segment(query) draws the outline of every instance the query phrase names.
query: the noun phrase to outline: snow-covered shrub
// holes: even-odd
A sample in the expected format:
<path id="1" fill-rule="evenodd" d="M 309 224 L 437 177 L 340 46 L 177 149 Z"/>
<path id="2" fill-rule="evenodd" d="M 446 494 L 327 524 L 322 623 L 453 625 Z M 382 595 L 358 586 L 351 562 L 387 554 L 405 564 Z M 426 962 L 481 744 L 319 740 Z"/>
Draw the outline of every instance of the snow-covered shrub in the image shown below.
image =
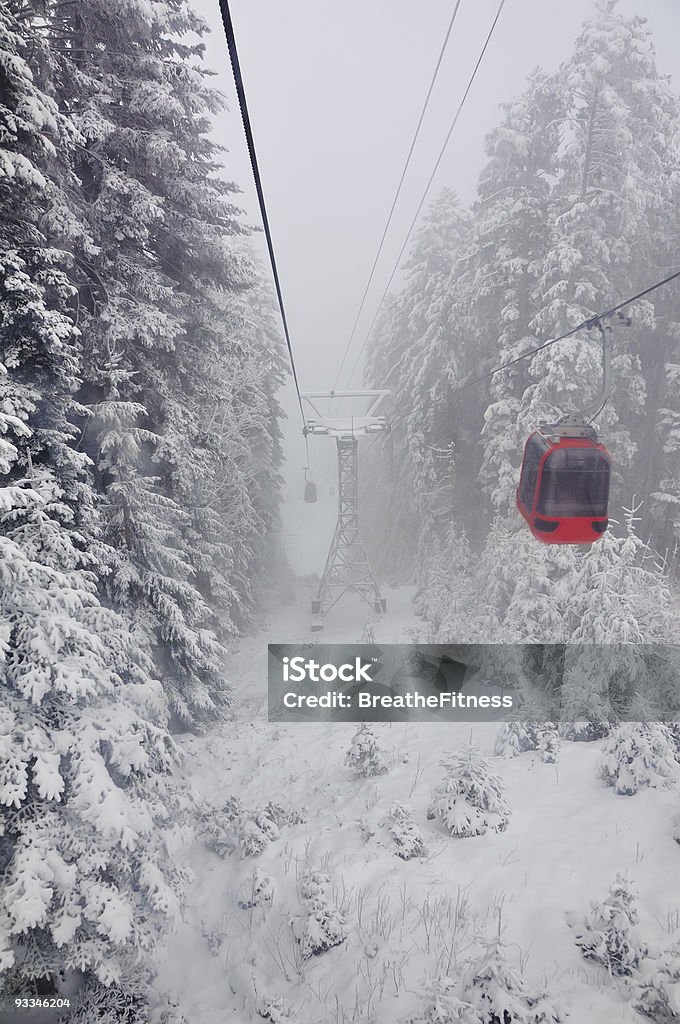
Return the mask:
<path id="1" fill-rule="evenodd" d="M 36 501 L 25 522 L 16 525 L 15 537 L 0 536 L 0 620 L 6 624 L 0 654 L 3 665 L 3 719 L 0 731 L 0 808 L 4 883 L 0 892 L 0 918 L 4 935 L 0 971 L 13 966 L 27 985 L 39 978 L 54 979 L 65 964 L 93 974 L 104 985 L 121 982 L 140 951 L 151 951 L 160 933 L 179 918 L 183 873 L 168 854 L 169 831 L 179 808 L 171 776 L 177 753 L 166 731 L 160 685 L 151 678 L 126 621 L 97 601 L 92 575 L 82 564 L 84 557 L 41 502 Z M 0 487 L 0 500 L 12 489 Z"/>
<path id="2" fill-rule="evenodd" d="M 354 769 L 357 774 L 362 777 L 371 777 L 386 773 L 387 769 L 383 752 L 379 746 L 376 736 L 368 725 L 362 724 L 353 737 L 350 748 L 345 757 L 345 765 Z"/>
<path id="3" fill-rule="evenodd" d="M 427 978 L 421 992 L 423 1000 L 423 1006 L 414 1014 L 410 1014 L 402 1020 L 400 1024 L 465 1024 L 473 1021 L 472 1010 L 468 1004 L 463 1003 L 459 997 L 460 979 L 443 976 L 434 978 Z"/>
<path id="4" fill-rule="evenodd" d="M 413 820 L 411 808 L 399 802 L 395 802 L 390 809 L 389 816 L 389 831 L 395 841 L 397 857 L 406 860 L 421 856 L 425 853 L 424 839 L 420 830 Z"/>
<path id="5" fill-rule="evenodd" d="M 210 953 L 214 956 L 218 956 L 221 952 L 225 938 L 224 928 L 222 924 L 214 924 L 216 922 L 201 918 L 201 933 L 206 942 Z"/>
<path id="6" fill-rule="evenodd" d="M 248 909 L 256 907 L 270 905 L 274 894 L 274 878 L 262 871 L 259 867 L 255 867 L 251 875 L 241 888 L 237 900 L 240 909 Z"/>
<path id="7" fill-rule="evenodd" d="M 464 836 L 484 835 L 489 829 L 498 832 L 504 831 L 509 823 L 510 810 L 503 797 L 502 783 L 499 777 L 492 773 L 487 762 L 475 756 L 473 749 L 455 754 L 440 763 L 446 772 L 445 778 L 433 791 L 428 817 L 438 817 L 453 836 Z"/>
<path id="8" fill-rule="evenodd" d="M 476 959 L 459 965 L 455 976 L 428 979 L 423 992 L 424 1004 L 419 1012 L 406 1018 L 402 1024 L 559 1024 L 564 1018 L 545 995 L 530 992 L 520 971 L 511 964 L 500 939 L 487 944 L 482 954 Z"/>
<path id="9" fill-rule="evenodd" d="M 609 721 L 604 719 L 594 720 L 585 720 L 561 722 L 559 726 L 559 735 L 566 740 L 573 742 L 592 742 L 607 737 L 610 732 L 611 726 Z"/>
<path id="10" fill-rule="evenodd" d="M 675 746 L 680 754 L 680 722 L 676 721 L 670 721 L 666 723 L 669 731 L 673 739 Z"/>
<path id="11" fill-rule="evenodd" d="M 269 801 L 264 807 L 263 812 L 268 819 L 274 822 L 279 829 L 287 825 L 294 825 L 304 823 L 307 819 L 307 807 L 296 808 L 291 805 L 284 806 L 275 801 Z"/>
<path id="12" fill-rule="evenodd" d="M 206 845 L 220 856 L 224 857 L 238 850 L 242 857 L 257 856 L 273 841 L 279 838 L 281 827 L 288 824 L 299 824 L 305 820 L 305 812 L 291 807 L 287 808 L 270 800 L 264 808 L 247 808 L 237 796 L 231 796 L 221 807 L 217 808 L 207 803 L 202 804 L 197 813 L 200 835 Z"/>
<path id="13" fill-rule="evenodd" d="M 291 1020 L 290 1011 L 286 1006 L 283 997 L 275 996 L 263 998 L 257 1008 L 258 1015 L 272 1024 L 284 1024 Z"/>
<path id="14" fill-rule="evenodd" d="M 299 927 L 297 937 L 303 959 L 307 959 L 342 943 L 347 938 L 347 929 L 345 919 L 340 909 L 331 903 L 329 893 L 330 877 L 321 871 L 309 870 L 302 875 L 299 885 L 300 898 L 305 912 L 298 922 Z"/>
<path id="15" fill-rule="evenodd" d="M 179 1000 L 174 996 L 168 994 L 165 998 L 166 1006 L 160 1013 L 159 1020 L 159 1024 L 193 1024 L 192 1020 L 186 1017 L 179 1008 Z"/>
<path id="16" fill-rule="evenodd" d="M 504 947 L 500 940 L 494 940 L 488 944 L 480 957 L 468 966 L 463 976 L 458 995 L 465 1008 L 458 1019 L 462 1022 L 473 1024 L 558 1024 L 563 1018 L 545 994 L 529 992 L 521 972 L 510 963 Z"/>
<path id="17" fill-rule="evenodd" d="M 197 809 L 196 814 L 198 834 L 208 848 L 212 850 L 221 857 L 225 857 L 233 852 L 238 847 L 239 837 L 239 821 L 242 810 L 241 801 L 236 797 L 230 797 L 220 808 L 205 802 L 200 804 Z"/>
<path id="18" fill-rule="evenodd" d="M 559 756 L 560 744 L 557 726 L 552 723 L 545 723 L 539 730 L 539 734 L 538 749 L 541 754 L 541 758 L 544 763 L 557 763 Z"/>
<path id="19" fill-rule="evenodd" d="M 194 1022 L 184 1015 L 179 1008 L 179 1000 L 176 995 L 169 993 L 163 997 L 163 1008 L 160 1012 L 159 1019 L 159 1024 L 194 1024 Z M 63 1024 L 69 1024 L 67 1019 Z"/>
<path id="20" fill-rule="evenodd" d="M 256 856 L 263 852 L 270 842 L 279 838 L 280 833 L 277 824 L 263 811 L 255 810 L 242 816 L 239 823 L 240 848 L 242 857 Z"/>
<path id="21" fill-rule="evenodd" d="M 642 787 L 667 788 L 680 778 L 680 767 L 672 735 L 664 724 L 656 722 L 628 722 L 620 725 L 613 731 L 603 747 L 602 755 L 598 763 L 599 776 L 620 795 L 634 795 Z"/>
<path id="22" fill-rule="evenodd" d="M 511 721 L 502 724 L 497 734 L 494 746 L 494 752 L 497 756 L 514 757 L 527 751 L 537 749 L 539 740 L 538 733 L 538 727 L 535 723 L 529 722 Z"/>
<path id="23" fill-rule="evenodd" d="M 635 905 L 636 898 L 630 882 L 618 873 L 606 898 L 603 902 L 591 901 L 591 908 L 576 933 L 575 941 L 586 959 L 592 960 L 605 966 L 612 975 L 630 976 L 647 954 L 647 947 L 639 938 L 636 928 L 638 917 Z"/>
<path id="24" fill-rule="evenodd" d="M 654 975 L 640 985 L 635 1000 L 635 1009 L 641 1014 L 658 1024 L 680 1024 L 680 941 L 676 943 L 662 954 L 655 966 Z"/>

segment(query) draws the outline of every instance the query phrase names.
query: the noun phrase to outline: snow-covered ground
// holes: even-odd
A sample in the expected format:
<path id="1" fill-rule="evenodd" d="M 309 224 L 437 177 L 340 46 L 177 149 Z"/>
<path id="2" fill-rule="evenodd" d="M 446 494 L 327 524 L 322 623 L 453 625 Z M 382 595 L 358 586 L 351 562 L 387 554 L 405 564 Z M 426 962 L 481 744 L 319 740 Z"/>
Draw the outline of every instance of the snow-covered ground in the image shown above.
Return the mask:
<path id="1" fill-rule="evenodd" d="M 680 928 L 680 847 L 673 841 L 671 819 L 680 808 L 677 790 L 644 790 L 632 798 L 617 796 L 596 777 L 600 743 L 563 743 L 558 764 L 545 764 L 532 752 L 511 760 L 492 757 L 496 726 L 442 723 L 382 724 L 373 727 L 389 764 L 387 774 L 360 780 L 343 762 L 357 725 L 268 725 L 266 705 L 267 643 L 307 639 L 312 581 L 302 579 L 296 590 L 271 588 L 258 630 L 242 640 L 229 668 L 238 696 L 232 720 L 209 736 L 184 739 L 185 773 L 195 799 L 220 806 L 232 795 L 255 813 L 271 801 L 296 811 L 304 820 L 282 825 L 258 856 L 218 855 L 198 839 L 184 851 L 194 875 L 184 926 L 166 944 L 157 982 L 160 993 L 173 993 L 190 1024 L 259 1021 L 268 999 L 279 998 L 294 1022 L 396 1022 L 423 1007 L 422 985 L 430 977 L 456 973 L 455 961 L 466 956 L 478 938 L 497 934 L 499 915 L 506 949 L 532 989 L 548 991 L 554 1003 L 578 1024 L 642 1020 L 626 1000 L 625 988 L 579 954 L 567 916 L 587 911 L 591 899 L 603 899 L 617 871 L 628 875 L 639 893 L 640 934 L 653 948 L 669 944 Z M 502 779 L 512 814 L 506 832 L 456 840 L 426 814 L 433 786 L 442 780 L 441 757 L 468 743 L 471 737 Z M 346 917 L 348 933 L 344 943 L 304 962 L 294 939 L 295 920 L 301 915 L 299 877 L 309 867 L 330 877 L 329 898 Z M 332 508 L 299 504 L 287 508 L 283 531 L 294 569 L 303 577 L 322 566 L 332 527 Z M 407 862 L 399 859 L 384 819 L 395 799 L 410 804 L 425 841 L 426 853 Z M 410 606 L 411 590 L 387 591 L 389 614 L 375 629 L 379 641 L 404 641 L 416 623 Z M 323 639 L 360 642 L 366 616 L 360 604 L 337 607 Z M 247 908 L 247 893 L 264 884 L 272 896 L 264 905 Z M 311 516 L 329 514 L 329 536 L 319 539 Z M 286 1020 L 271 1009 L 269 1020 Z"/>

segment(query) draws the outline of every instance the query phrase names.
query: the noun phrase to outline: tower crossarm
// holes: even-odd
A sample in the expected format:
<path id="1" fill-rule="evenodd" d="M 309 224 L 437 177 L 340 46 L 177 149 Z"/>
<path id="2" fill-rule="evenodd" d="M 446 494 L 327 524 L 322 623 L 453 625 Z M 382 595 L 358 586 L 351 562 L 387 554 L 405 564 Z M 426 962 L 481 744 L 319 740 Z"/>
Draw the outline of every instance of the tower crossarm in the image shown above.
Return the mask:
<path id="1" fill-rule="evenodd" d="M 384 399 L 390 392 L 385 389 L 365 389 L 353 391 L 323 391 L 302 393 L 301 397 L 309 411 L 305 417 L 304 434 L 317 434 L 338 437 L 359 437 L 364 435 L 388 430 L 389 426 L 384 416 L 378 415 L 378 410 Z M 333 415 L 332 407 L 336 399 L 340 402 L 345 399 L 363 399 L 363 410 L 357 415 Z M 320 410 L 318 403 L 326 399 L 329 403 L 329 410 L 326 414 Z"/>

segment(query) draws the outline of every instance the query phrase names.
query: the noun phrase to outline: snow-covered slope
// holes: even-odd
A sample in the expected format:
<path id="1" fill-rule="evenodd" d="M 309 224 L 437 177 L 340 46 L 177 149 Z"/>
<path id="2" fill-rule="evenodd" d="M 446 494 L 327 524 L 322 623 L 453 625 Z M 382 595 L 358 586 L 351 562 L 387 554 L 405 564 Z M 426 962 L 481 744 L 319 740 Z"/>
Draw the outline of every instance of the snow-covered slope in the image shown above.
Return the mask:
<path id="1" fill-rule="evenodd" d="M 492 756 L 497 726 L 431 723 L 372 726 L 385 755 L 387 773 L 363 779 L 343 763 L 357 725 L 269 725 L 266 719 L 266 643 L 307 638 L 309 586 L 303 583 L 284 605 L 274 591 L 259 631 L 243 640 L 230 668 L 239 698 L 232 720 L 210 736 L 185 739 L 185 772 L 196 802 L 222 807 L 231 796 L 241 798 L 241 818 L 269 831 L 257 855 L 243 856 L 238 849 L 221 857 L 199 837 L 184 852 L 195 876 L 184 926 L 167 944 L 157 983 L 161 992 L 173 992 L 190 1024 L 218 1024 L 266 1019 L 314 1022 L 449 1020 L 440 1000 L 438 1016 L 425 1017 L 433 979 L 457 975 L 461 964 L 501 930 L 505 952 L 532 992 L 546 991 L 563 1016 L 581 1024 L 639 1020 L 624 986 L 603 967 L 585 960 L 574 942 L 576 928 L 593 899 L 603 899 L 618 871 L 628 876 L 639 893 L 639 932 L 652 951 L 670 944 L 680 925 L 680 849 L 672 837 L 672 817 L 680 808 L 677 790 L 646 790 L 631 798 L 617 796 L 596 775 L 601 743 L 563 743 L 557 764 L 543 763 L 535 752 L 508 759 Z M 452 838 L 438 819 L 427 819 L 432 788 L 442 780 L 441 758 L 468 744 L 471 738 L 499 776 L 512 814 L 506 831 L 470 838 Z M 346 937 L 338 946 L 304 960 L 298 936 L 310 913 L 302 898 L 305 871 L 326 875 L 326 924 L 343 919 Z M 399 859 L 388 816 L 395 800 L 411 806 L 414 824 L 424 836 L 425 853 L 410 860 Z M 377 627 L 381 641 L 408 640 L 410 591 L 387 593 L 394 614 Z M 360 641 L 363 611 L 350 605 L 338 611 L 323 639 Z M 261 812 L 271 802 L 279 806 L 278 826 L 270 828 L 275 812 Z"/>

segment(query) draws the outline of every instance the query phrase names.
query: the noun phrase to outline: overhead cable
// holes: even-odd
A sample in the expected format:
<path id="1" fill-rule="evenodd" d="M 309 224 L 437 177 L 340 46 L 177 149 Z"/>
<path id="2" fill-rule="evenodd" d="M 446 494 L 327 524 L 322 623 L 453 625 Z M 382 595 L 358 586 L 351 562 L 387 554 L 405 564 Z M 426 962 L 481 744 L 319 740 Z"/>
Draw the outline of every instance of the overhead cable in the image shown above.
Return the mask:
<path id="1" fill-rule="evenodd" d="M 394 277 L 401 264 L 403 255 L 428 194 L 433 181 L 471 89 L 505 4 L 507 0 L 501 0 L 494 19 L 476 63 L 460 103 L 457 109 L 426 186 L 383 293 L 360 350 L 347 380 L 347 388 L 349 386 L 371 334 Z"/>
<path id="2" fill-rule="evenodd" d="M 582 330 L 594 328 L 599 321 L 609 318 L 633 303 L 643 298 L 674 280 L 680 278 L 680 270 L 617 303 L 605 311 L 595 314 L 587 318 L 574 327 L 555 338 L 550 339 L 529 350 L 521 355 L 503 363 L 489 371 L 467 380 L 461 384 L 432 399 L 432 404 L 436 404 L 476 384 L 480 383 L 554 345 L 573 336 Z M 394 423 L 405 418 L 400 416 Z"/>
<path id="3" fill-rule="evenodd" d="M 373 263 L 356 316 L 332 389 L 336 388 L 353 341 L 356 331 L 377 266 L 387 234 L 415 147 L 450 36 L 461 4 L 461 0 L 457 0 L 444 38 L 419 118 L 401 174 Z"/>
<path id="4" fill-rule="evenodd" d="M 238 98 L 258 200 L 281 317 L 290 361 L 293 379 L 304 429 L 306 421 L 285 309 L 265 200 L 241 70 L 228 0 L 219 0 L 234 81 Z M 305 433 L 305 443 L 307 450 L 307 458 L 309 463 L 309 450 L 307 437 Z"/>

